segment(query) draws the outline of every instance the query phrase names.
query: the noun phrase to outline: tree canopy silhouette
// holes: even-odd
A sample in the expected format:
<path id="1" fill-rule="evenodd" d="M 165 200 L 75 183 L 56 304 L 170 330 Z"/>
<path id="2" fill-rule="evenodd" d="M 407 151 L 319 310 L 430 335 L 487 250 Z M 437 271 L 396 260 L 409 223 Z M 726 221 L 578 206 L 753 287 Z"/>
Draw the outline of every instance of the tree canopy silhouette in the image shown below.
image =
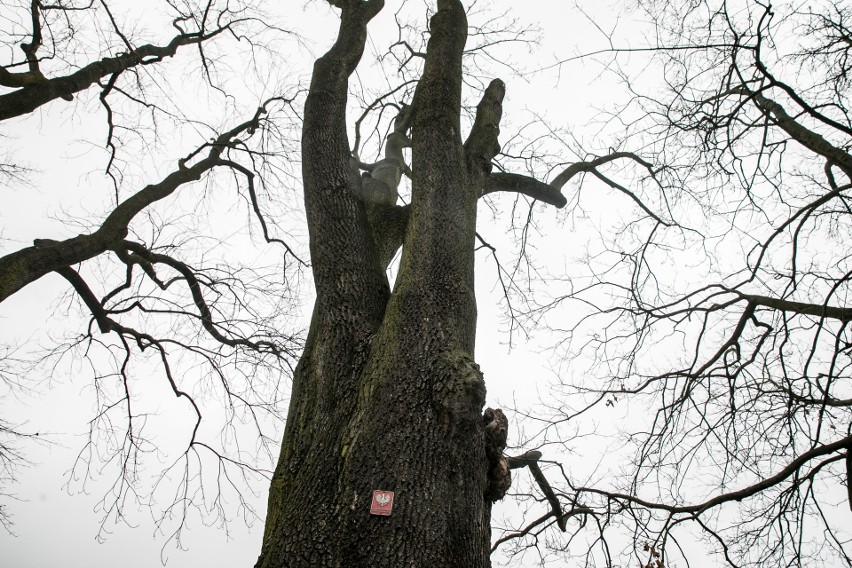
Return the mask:
<path id="1" fill-rule="evenodd" d="M 509 562 L 581 560 L 591 565 L 681 566 L 710 555 L 729 566 L 850 563 L 852 446 L 848 232 L 852 165 L 849 101 L 852 9 L 830 1 L 812 7 L 719 0 L 641 3 L 629 16 L 649 23 L 642 45 L 587 16 L 607 45 L 551 64 L 536 60 L 538 74 L 581 62 L 620 82 L 624 104 L 600 110 L 592 130 L 541 118 L 508 132 L 503 104 L 516 74 L 505 69 L 505 48 L 532 45 L 531 29 L 472 1 L 326 0 L 338 20 L 323 51 L 301 77 L 293 54 L 304 53 L 294 9 L 273 17 L 249 2 L 170 2 L 154 33 L 130 24 L 112 2 L 33 1 L 15 6 L 2 31 L 7 54 L 0 68 L 0 121 L 24 132 L 59 107 L 96 119 L 102 141 L 99 208 L 5 246 L 0 261 L 0 302 L 7 306 L 46 277 L 65 289 L 65 301 L 86 319 L 67 341 L 35 356 L 10 342 L 0 352 L 0 378 L 9 393 L 23 386 L 33 357 L 47 370 L 68 354 L 91 361 L 97 409 L 70 477 L 84 480 L 109 466 L 116 476 L 100 505 L 104 523 L 121 520 L 130 502 L 154 502 L 160 525 L 177 543 L 193 510 L 226 520 L 229 499 L 265 525 L 257 568 L 419 566 L 487 567 L 498 548 Z M 486 380 L 475 360 L 477 309 L 474 273 L 479 251 L 494 255 L 509 333 L 545 335 L 559 374 L 537 408 L 486 408 Z M 14 476 L 29 429 L 0 420 L 0 483 Z M 7 187 L 26 187 L 34 175 L 10 136 L 0 170 Z M 508 253 L 482 233 L 482 203 L 508 221 L 515 248 Z M 392 11 L 395 39 L 375 48 L 375 21 Z M 270 487 L 266 515 L 242 496 L 260 486 Z M 494 503 L 504 499 L 521 506 L 492 520 Z M 168 460 L 151 476 L 146 455 L 156 450 Z M 309 324 L 297 317 L 303 299 L 313 299 Z M 172 400 L 167 421 L 152 401 Z M 533 242 L 565 253 L 535 255 Z M 534 235 L 545 224 L 561 238 Z M 508 193 L 511 211 L 495 206 Z"/>

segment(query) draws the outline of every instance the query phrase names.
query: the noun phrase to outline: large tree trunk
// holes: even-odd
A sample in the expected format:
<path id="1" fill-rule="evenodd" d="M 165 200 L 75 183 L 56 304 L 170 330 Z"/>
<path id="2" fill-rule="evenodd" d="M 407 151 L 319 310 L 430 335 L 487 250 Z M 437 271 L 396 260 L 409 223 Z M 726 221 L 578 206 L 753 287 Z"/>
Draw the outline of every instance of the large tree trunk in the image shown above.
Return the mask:
<path id="1" fill-rule="evenodd" d="M 272 482 L 263 548 L 256 567 L 366 567 L 436 566 L 476 568 L 489 566 L 490 498 L 482 407 L 486 396 L 483 378 L 472 358 L 475 337 L 474 248 L 477 197 L 496 145 L 496 124 L 487 124 L 463 146 L 460 133 L 461 58 L 468 28 L 464 11 L 458 0 L 440 0 L 432 23 L 426 66 L 413 102 L 413 197 L 410 209 L 391 208 L 386 216 L 368 215 L 364 204 L 354 197 L 359 178 L 351 166 L 345 119 L 347 81 L 362 55 L 368 21 L 381 9 L 381 1 L 334 1 L 342 10 L 338 42 L 317 62 L 306 106 L 303 139 L 303 176 L 317 298 L 306 348 L 295 374 L 291 404 L 280 459 Z M 369 222 L 397 214 L 406 222 L 401 266 L 393 294 L 389 290 L 380 251 L 387 246 Z M 379 489 L 396 493 L 391 516 L 370 514 L 372 492 Z M 490 87 L 492 105 L 480 104 L 480 114 L 498 121 L 502 83 Z"/>

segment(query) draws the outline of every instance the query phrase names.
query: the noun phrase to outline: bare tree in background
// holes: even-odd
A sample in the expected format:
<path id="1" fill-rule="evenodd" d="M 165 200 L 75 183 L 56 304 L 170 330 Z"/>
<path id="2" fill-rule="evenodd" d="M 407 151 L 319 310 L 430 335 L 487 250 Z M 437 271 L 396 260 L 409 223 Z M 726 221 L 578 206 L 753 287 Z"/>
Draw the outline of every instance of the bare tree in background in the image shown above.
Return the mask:
<path id="1" fill-rule="evenodd" d="M 67 301 L 89 315 L 88 327 L 44 355 L 41 367 L 48 369 L 68 353 L 91 360 L 97 412 L 90 422 L 89 440 L 71 470 L 71 481 L 82 485 L 99 471 L 111 471 L 114 481 L 100 504 L 104 523 L 121 522 L 129 502 L 148 503 L 152 484 L 161 496 L 155 508 L 161 520 L 176 519 L 177 530 L 169 534 L 179 542 L 185 516 L 196 507 L 224 520 L 224 502 L 267 480 L 277 445 L 276 424 L 282 420 L 281 400 L 286 396 L 285 380 L 303 342 L 297 328 L 286 321 L 298 302 L 293 281 L 306 262 L 270 231 L 279 216 L 264 214 L 271 198 L 266 184 L 285 181 L 292 144 L 288 131 L 296 116 L 286 90 L 251 107 L 224 92 L 229 86 L 220 71 L 230 53 L 250 69 L 254 50 L 263 50 L 267 35 L 285 33 L 263 22 L 262 15 L 248 4 L 229 2 L 169 3 L 164 36 L 142 37 L 108 2 L 34 1 L 4 8 L 3 40 L 7 48 L 0 72 L 0 119 L 11 128 L 37 128 L 41 111 L 65 104 L 102 118 L 103 177 L 113 189 L 103 212 L 69 222 L 70 236 L 40 239 L 0 256 L 0 302 L 14 301 L 14 294 L 48 274 L 61 277 L 70 293 Z M 279 260 L 270 268 L 230 264 L 227 237 L 206 214 L 214 202 L 244 213 L 254 235 L 236 246 L 273 247 Z M 16 438 L 37 435 L 27 426 L 0 423 L 0 481 L 7 485 L 23 457 Z M 10 393 L 26 385 L 24 370 L 34 363 L 16 358 L 11 345 L 0 359 L 0 377 Z M 27 188 L 29 172 L 15 161 L 31 162 L 10 134 L 3 183 Z M 166 429 L 143 402 L 146 392 L 162 387 L 179 401 Z M 184 97 L 221 95 L 219 126 L 209 125 L 194 117 Z M 153 480 L 144 474 L 145 454 L 168 447 L 166 468 Z M 195 92 L 182 94 L 184 65 L 191 70 Z M 239 423 L 254 426 L 254 435 L 248 440 L 236 435 Z M 151 372 L 165 381 L 157 388 L 144 380 Z M 218 472 L 212 484 L 203 480 L 201 470 Z M 159 150 L 165 165 L 145 160 Z M 12 215 L 15 198 L 4 203 L 4 213 Z M 70 183 L 59 174 L 52 183 Z M 166 174 L 150 176 L 161 165 Z M 185 133 L 191 145 L 180 142 Z M 259 516 L 249 508 L 246 517 Z"/>
<path id="2" fill-rule="evenodd" d="M 602 228 L 570 275 L 570 285 L 547 283 L 548 299 L 529 306 L 534 321 L 549 323 L 574 375 L 567 373 L 535 429 L 528 426 L 529 443 L 557 444 L 583 456 L 595 424 L 616 439 L 597 471 L 567 460 L 557 468 L 545 468 L 558 493 L 559 507 L 531 506 L 540 516 L 505 532 L 502 538 L 518 555 L 531 548 L 590 557 L 577 542 L 592 543 L 598 563 L 616 561 L 619 542 L 632 541 L 636 563 L 656 567 L 704 563 L 709 550 L 720 564 L 735 566 L 851 565 L 852 511 L 852 398 L 849 297 L 852 273 L 848 244 L 852 215 L 852 122 L 850 118 L 850 73 L 852 69 L 852 10 L 841 2 L 771 4 L 721 1 L 641 3 L 655 27 L 655 43 L 621 48 L 618 33 L 607 35 L 611 47 L 591 56 L 620 77 L 633 96 L 629 104 L 606 117 L 620 133 L 609 140 L 607 150 L 586 160 L 596 166 L 579 172 L 583 184 L 567 197 L 576 217 L 594 208 L 590 192 L 607 193 L 627 221 Z M 570 521 L 565 539 L 542 532 L 560 521 Z M 660 71 L 666 90 L 646 90 L 652 73 Z M 578 139 L 563 135 L 567 147 L 579 148 Z M 697 534 L 706 542 L 706 549 L 693 546 Z M 605 427 L 608 420 L 623 421 L 620 428 Z"/>

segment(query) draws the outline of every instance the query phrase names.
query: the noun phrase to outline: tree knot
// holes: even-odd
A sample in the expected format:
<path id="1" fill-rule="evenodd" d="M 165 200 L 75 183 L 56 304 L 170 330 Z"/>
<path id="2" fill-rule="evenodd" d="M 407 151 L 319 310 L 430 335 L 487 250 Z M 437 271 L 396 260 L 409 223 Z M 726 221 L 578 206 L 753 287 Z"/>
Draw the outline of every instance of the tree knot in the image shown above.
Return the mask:
<path id="1" fill-rule="evenodd" d="M 432 363 L 430 374 L 433 378 L 433 400 L 446 428 L 451 431 L 461 427 L 475 427 L 480 417 L 480 413 L 485 400 L 485 386 L 483 377 L 479 367 L 467 353 L 461 350 L 449 350 L 439 354 Z"/>
<path id="2" fill-rule="evenodd" d="M 511 474 L 508 460 L 503 454 L 507 442 L 508 426 L 508 421 L 502 410 L 498 409 L 487 408 L 483 414 L 485 451 L 488 462 L 488 484 L 485 491 L 484 497 L 492 502 L 502 499 L 511 485 Z"/>

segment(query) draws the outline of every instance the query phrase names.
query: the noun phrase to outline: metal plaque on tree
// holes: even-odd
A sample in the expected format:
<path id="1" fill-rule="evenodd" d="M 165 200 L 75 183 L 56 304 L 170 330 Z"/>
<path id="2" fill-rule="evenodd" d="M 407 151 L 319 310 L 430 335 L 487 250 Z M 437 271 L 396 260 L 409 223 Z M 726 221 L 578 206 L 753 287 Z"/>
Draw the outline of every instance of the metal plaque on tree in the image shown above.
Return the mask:
<path id="1" fill-rule="evenodd" d="M 370 511 L 370 513 L 374 515 L 389 516 L 391 513 L 393 505 L 394 493 L 389 491 L 375 490 L 373 494 Z"/>

